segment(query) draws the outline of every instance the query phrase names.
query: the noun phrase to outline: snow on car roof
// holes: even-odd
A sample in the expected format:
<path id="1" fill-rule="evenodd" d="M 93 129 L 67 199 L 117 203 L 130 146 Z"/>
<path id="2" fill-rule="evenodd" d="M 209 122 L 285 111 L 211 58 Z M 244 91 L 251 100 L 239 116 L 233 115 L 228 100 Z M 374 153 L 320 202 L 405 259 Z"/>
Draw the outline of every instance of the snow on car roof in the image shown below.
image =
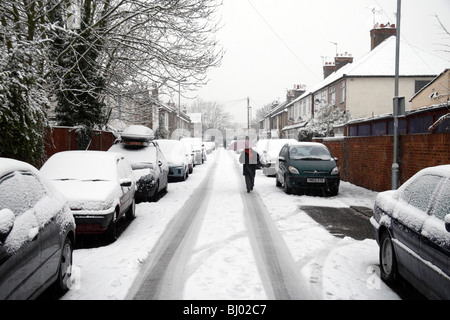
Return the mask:
<path id="1" fill-rule="evenodd" d="M 117 160 L 125 157 L 122 154 L 113 152 L 97 151 L 64 151 L 55 154 L 46 161 L 40 170 L 48 179 L 65 179 L 88 180 L 94 179 L 109 180 L 115 177 Z"/>
<path id="2" fill-rule="evenodd" d="M 431 174 L 440 176 L 450 178 L 450 164 L 446 164 L 448 165 L 441 165 L 432 167 L 428 167 L 421 170 L 417 173 L 416 174 L 417 176 L 427 174 Z"/>
<path id="3" fill-rule="evenodd" d="M 108 151 L 108 153 L 119 153 L 124 155 L 127 160 L 131 163 L 151 163 L 156 164 L 156 149 L 155 145 L 151 143 L 145 146 L 137 146 L 135 147 L 126 145 L 122 143 L 118 143 L 113 145 Z"/>
<path id="4" fill-rule="evenodd" d="M 0 177 L 7 173 L 14 171 L 21 170 L 28 170 L 30 171 L 37 172 L 37 169 L 28 163 L 13 159 L 7 158 L 0 158 Z"/>

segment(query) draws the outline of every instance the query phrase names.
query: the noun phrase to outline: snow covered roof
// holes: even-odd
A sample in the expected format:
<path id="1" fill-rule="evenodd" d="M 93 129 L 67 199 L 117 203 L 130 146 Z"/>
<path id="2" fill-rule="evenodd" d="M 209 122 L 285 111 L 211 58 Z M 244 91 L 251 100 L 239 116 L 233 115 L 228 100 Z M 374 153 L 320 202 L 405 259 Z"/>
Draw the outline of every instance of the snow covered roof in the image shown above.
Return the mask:
<path id="1" fill-rule="evenodd" d="M 305 93 L 294 101 L 299 101 L 323 88 L 344 77 L 395 77 L 395 66 L 396 36 L 391 36 L 367 54 L 346 65 L 333 73 L 322 81 L 308 89 Z M 425 77 L 434 77 L 440 74 L 444 70 L 450 67 L 450 61 L 420 48 L 414 46 L 407 42 L 400 40 L 400 62 L 399 77 L 406 77 L 420 76 Z"/>

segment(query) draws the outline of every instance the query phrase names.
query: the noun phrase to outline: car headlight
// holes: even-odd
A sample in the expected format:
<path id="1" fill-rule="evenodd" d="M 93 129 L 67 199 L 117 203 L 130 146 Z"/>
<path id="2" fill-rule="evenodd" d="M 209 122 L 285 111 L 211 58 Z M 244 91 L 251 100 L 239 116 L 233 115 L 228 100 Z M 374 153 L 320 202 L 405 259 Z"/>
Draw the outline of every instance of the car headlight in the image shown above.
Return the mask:
<path id="1" fill-rule="evenodd" d="M 331 172 L 331 175 L 335 175 L 339 174 L 339 169 L 337 166 L 333 168 Z"/>
<path id="2" fill-rule="evenodd" d="M 293 174 L 299 174 L 299 172 L 295 167 L 291 166 L 289 166 L 289 172 L 291 172 Z"/>

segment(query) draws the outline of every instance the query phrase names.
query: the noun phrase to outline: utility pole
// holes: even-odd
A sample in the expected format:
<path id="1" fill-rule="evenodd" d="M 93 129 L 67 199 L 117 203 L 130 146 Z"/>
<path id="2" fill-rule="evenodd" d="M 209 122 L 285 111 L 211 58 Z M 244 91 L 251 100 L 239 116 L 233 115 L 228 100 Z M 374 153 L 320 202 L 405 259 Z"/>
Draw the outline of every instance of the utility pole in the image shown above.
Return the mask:
<path id="1" fill-rule="evenodd" d="M 399 180 L 398 177 L 399 170 L 398 157 L 398 116 L 400 111 L 399 104 L 399 73 L 400 51 L 400 33 L 401 11 L 401 0 L 397 0 L 397 19 L 396 42 L 396 47 L 395 70 L 395 85 L 393 113 L 394 117 L 394 147 L 393 154 L 392 177 L 392 189 L 394 190 L 398 189 Z"/>
<path id="2" fill-rule="evenodd" d="M 248 132 L 248 136 L 250 133 L 250 111 L 251 109 L 250 104 L 250 100 L 248 96 L 247 101 L 247 119 L 248 121 L 247 120 L 248 127 L 247 125 Z"/>
<path id="3" fill-rule="evenodd" d="M 179 80 L 178 83 L 178 118 L 177 125 L 178 129 L 181 129 L 181 80 Z"/>

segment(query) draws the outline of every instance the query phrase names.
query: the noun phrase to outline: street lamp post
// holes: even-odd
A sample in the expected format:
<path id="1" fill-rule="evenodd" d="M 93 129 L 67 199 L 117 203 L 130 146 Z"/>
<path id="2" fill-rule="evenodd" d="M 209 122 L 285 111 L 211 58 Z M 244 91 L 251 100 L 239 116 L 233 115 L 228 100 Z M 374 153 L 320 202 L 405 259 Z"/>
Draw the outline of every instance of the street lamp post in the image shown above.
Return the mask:
<path id="1" fill-rule="evenodd" d="M 398 155 L 398 116 L 400 112 L 399 93 L 399 71 L 400 49 L 400 33 L 401 11 L 401 0 L 397 0 L 397 19 L 396 42 L 396 47 L 395 70 L 395 85 L 393 113 L 394 119 L 394 147 L 393 154 L 392 177 L 392 189 L 394 190 L 398 189 L 398 185 L 399 181 L 398 176 L 399 172 Z"/>

